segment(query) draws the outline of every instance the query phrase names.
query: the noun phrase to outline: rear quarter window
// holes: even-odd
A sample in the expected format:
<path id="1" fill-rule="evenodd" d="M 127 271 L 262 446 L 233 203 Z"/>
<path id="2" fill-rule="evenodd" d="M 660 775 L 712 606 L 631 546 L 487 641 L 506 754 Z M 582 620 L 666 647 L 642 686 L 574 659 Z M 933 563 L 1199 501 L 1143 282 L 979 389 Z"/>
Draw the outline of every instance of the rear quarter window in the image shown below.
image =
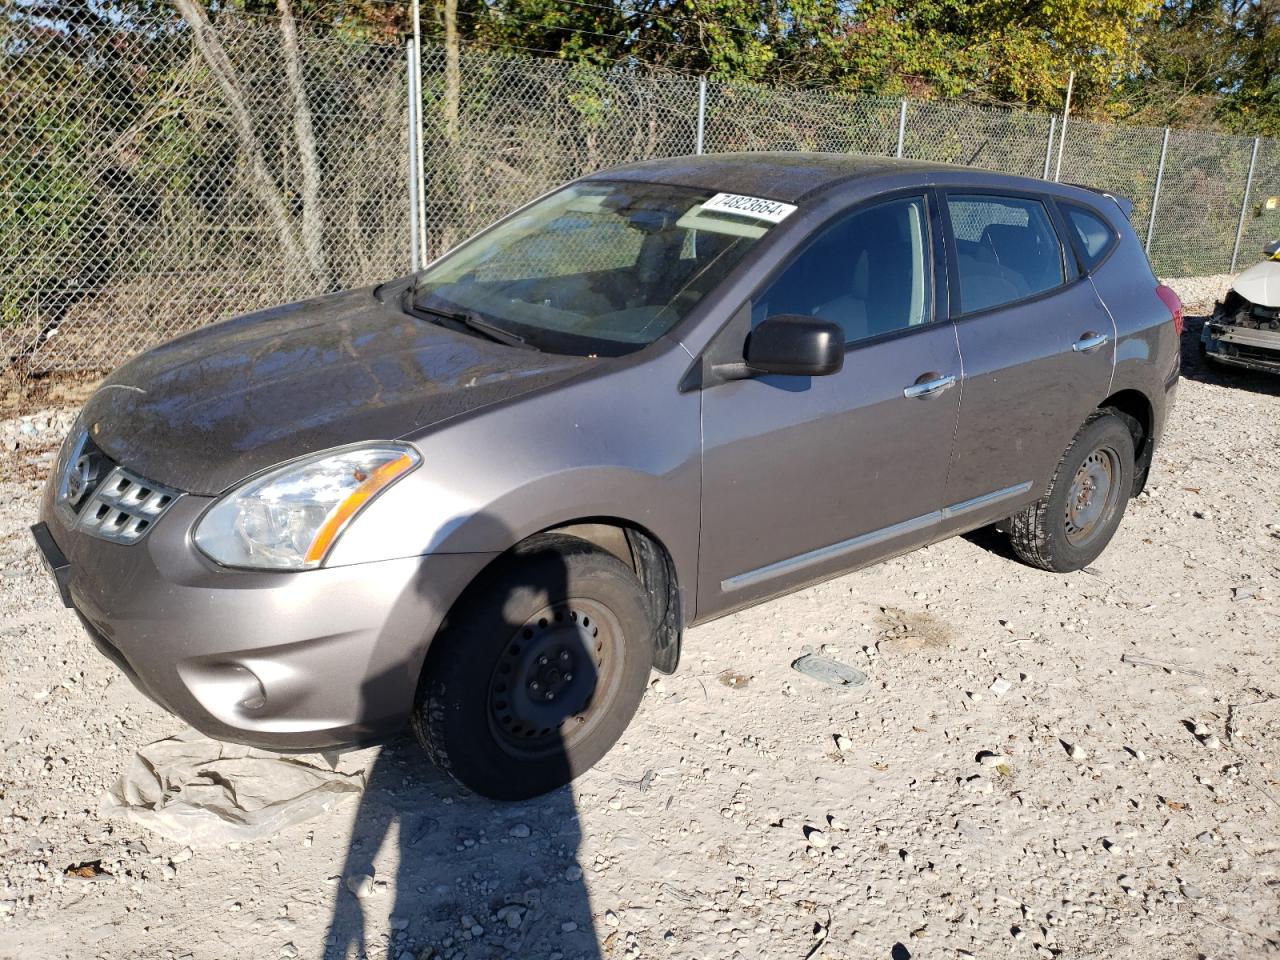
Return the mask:
<path id="1" fill-rule="evenodd" d="M 1075 239 L 1081 259 L 1086 269 L 1091 271 L 1106 258 L 1117 242 L 1116 232 L 1102 216 L 1082 207 L 1067 203 L 1059 203 L 1060 207 Z"/>

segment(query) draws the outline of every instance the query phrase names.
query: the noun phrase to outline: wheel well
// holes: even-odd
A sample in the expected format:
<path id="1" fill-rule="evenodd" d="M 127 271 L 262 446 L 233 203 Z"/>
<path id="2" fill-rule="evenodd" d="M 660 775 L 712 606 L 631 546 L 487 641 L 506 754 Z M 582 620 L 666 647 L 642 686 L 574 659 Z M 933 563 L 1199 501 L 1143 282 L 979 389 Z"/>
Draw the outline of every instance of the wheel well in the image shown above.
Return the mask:
<path id="1" fill-rule="evenodd" d="M 679 660 L 683 618 L 675 568 L 669 552 L 663 544 L 647 530 L 617 518 L 587 518 L 549 528 L 539 533 L 557 533 L 582 539 L 626 562 L 636 574 L 647 595 L 656 629 L 654 667 L 665 674 L 674 672 Z"/>
<path id="2" fill-rule="evenodd" d="M 1133 437 L 1134 447 L 1135 478 L 1132 495 L 1136 496 L 1144 487 L 1150 470 L 1153 454 L 1152 433 L 1154 413 L 1148 397 L 1136 390 L 1122 390 L 1107 398 L 1098 409 L 1111 409 L 1123 415 Z"/>

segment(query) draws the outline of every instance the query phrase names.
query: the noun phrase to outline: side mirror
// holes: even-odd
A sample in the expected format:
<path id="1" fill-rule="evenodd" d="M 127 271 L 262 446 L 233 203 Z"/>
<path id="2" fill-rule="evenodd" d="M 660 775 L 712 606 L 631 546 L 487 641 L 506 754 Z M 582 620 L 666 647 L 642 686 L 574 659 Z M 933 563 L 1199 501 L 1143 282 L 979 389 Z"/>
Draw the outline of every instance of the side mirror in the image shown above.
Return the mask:
<path id="1" fill-rule="evenodd" d="M 747 341 L 745 353 L 745 365 L 754 373 L 806 376 L 832 375 L 842 369 L 845 353 L 844 331 L 835 323 L 805 315 L 777 315 L 766 319 L 752 331 Z"/>
<path id="2" fill-rule="evenodd" d="M 1264 246 L 1263 251 L 1264 256 L 1269 258 L 1277 256 L 1280 252 L 1280 240 L 1276 240 L 1268 243 Z"/>

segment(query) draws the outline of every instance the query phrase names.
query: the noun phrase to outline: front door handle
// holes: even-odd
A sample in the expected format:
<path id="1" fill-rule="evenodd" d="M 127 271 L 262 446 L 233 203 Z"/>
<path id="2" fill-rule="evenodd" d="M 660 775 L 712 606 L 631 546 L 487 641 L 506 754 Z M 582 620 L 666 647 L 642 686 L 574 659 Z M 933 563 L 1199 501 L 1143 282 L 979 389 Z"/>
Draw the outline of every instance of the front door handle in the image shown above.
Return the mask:
<path id="1" fill-rule="evenodd" d="M 956 379 L 955 375 L 948 375 L 929 380 L 919 381 L 903 389 L 904 396 L 908 398 L 924 398 L 936 395 L 948 389 L 955 383 Z M 927 374 L 923 376 L 931 376 Z"/>
<path id="2" fill-rule="evenodd" d="M 1080 353 L 1089 353 L 1094 351 L 1108 342 L 1110 338 L 1107 334 L 1099 334 L 1089 331 L 1081 336 L 1072 346 L 1073 351 Z"/>

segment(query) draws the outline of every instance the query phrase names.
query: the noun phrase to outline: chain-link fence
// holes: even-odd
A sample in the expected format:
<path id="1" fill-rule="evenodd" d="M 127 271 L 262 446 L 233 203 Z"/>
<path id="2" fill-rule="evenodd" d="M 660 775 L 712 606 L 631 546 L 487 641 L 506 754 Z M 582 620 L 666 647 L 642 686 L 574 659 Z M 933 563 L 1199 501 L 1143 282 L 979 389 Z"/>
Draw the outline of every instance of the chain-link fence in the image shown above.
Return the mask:
<path id="1" fill-rule="evenodd" d="M 57 370 L 103 370 L 172 335 L 235 313 L 402 274 L 410 265 L 409 56 L 403 38 L 354 35 L 335 28 L 298 24 L 296 41 L 281 19 L 221 11 L 211 20 L 193 0 L 175 0 L 174 13 L 129 18 L 104 7 L 77 4 L 75 20 L 32 11 L 0 21 L 0 357 L 20 378 Z M 543 60 L 467 51 L 453 83 L 443 50 L 426 46 L 422 60 L 423 186 L 420 205 L 428 256 L 435 256 L 515 206 L 585 172 L 632 160 L 727 150 L 819 150 L 932 159 L 1086 184 L 1130 197 L 1134 223 L 1161 275 L 1208 274 L 1248 264 L 1280 225 L 1254 215 L 1263 198 L 1280 192 L 1280 142 L 1068 120 L 1064 141 L 1060 118 L 1028 111 L 711 82 L 629 66 L 603 70 Z"/>
<path id="2" fill-rule="evenodd" d="M 305 102 L 292 96 L 280 22 L 246 17 L 221 19 L 202 47 L 179 16 L 130 21 L 86 5 L 74 21 L 32 15 L 0 22 L 0 353 L 19 372 L 110 367 L 147 346 L 214 319 L 332 288 L 370 282 L 403 266 L 407 217 L 404 58 L 400 46 L 352 42 L 304 32 L 295 59 L 305 67 Z M 305 165 L 313 156 L 321 159 L 321 185 L 306 182 Z M 309 127 L 300 139 L 299 119 L 306 115 Z"/>
<path id="3" fill-rule="evenodd" d="M 592 171 L 638 159 L 689 154 L 695 151 L 698 87 L 697 80 L 631 69 L 599 70 L 552 61 L 476 53 L 462 55 L 459 88 L 454 95 L 448 90 L 445 56 L 441 49 L 423 49 L 425 213 L 428 257 L 440 253 L 517 206 L 559 184 Z M 456 129 L 450 129 L 448 103 L 451 97 L 458 103 Z"/>

